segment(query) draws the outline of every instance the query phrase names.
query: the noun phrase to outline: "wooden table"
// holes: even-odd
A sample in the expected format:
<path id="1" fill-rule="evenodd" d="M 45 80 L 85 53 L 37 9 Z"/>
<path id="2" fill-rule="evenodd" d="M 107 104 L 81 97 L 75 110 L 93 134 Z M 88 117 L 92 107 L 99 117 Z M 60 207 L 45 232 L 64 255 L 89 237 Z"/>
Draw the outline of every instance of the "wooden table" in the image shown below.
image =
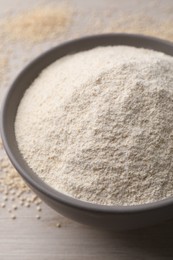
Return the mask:
<path id="1" fill-rule="evenodd" d="M 101 231 L 88 227 L 79 224 L 69 220 L 59 215 L 46 206 L 45 205 L 41 220 L 37 220 L 34 216 L 35 212 L 33 208 L 33 216 L 28 216 L 27 211 L 31 211 L 31 209 L 26 209 L 22 216 L 19 217 L 14 221 L 4 216 L 0 210 L 0 259 L 3 260 L 9 259 L 18 260 L 56 260 L 54 259 L 63 260 L 91 260 L 89 259 L 98 260 L 112 259 L 123 260 L 142 260 L 147 259 L 158 260 L 162 259 L 167 260 L 173 260 L 173 221 L 163 224 L 159 226 L 141 230 L 124 232 L 113 232 Z M 56 225 L 57 222 L 61 223 L 62 227 L 57 229 Z"/>
<path id="2" fill-rule="evenodd" d="M 19 209 L 17 212 L 17 219 L 13 220 L 10 218 L 8 212 L 0 207 L 0 260 L 7 260 L 11 259 L 16 260 L 63 260 L 103 260 L 107 259 L 128 260 L 139 260 L 150 259 L 155 260 L 165 259 L 163 260 L 173 259 L 173 220 L 155 227 L 139 230 L 124 232 L 102 231 L 82 225 L 67 219 L 61 216 L 45 205 L 43 204 L 43 209 L 40 220 L 36 219 L 37 211 L 35 207 Z M 102 15 L 106 14 L 108 18 L 107 10 L 114 8 L 115 12 L 120 9 L 126 11 L 130 11 L 135 8 L 145 11 L 145 6 L 154 4 L 155 8 L 158 3 L 158 10 L 151 10 L 151 14 L 161 16 L 166 14 L 161 12 L 162 7 L 173 11 L 173 1 L 136 1 L 121 0 L 113 1 L 109 0 L 91 1 L 73 0 L 69 2 L 77 11 L 76 20 L 67 35 L 51 42 L 36 45 L 28 55 L 28 49 L 24 47 L 23 49 L 19 46 L 14 45 L 15 51 L 11 56 L 8 80 L 0 88 L 0 92 L 4 93 L 6 86 L 13 80 L 16 75 L 28 61 L 36 56 L 43 51 L 66 39 L 74 38 L 78 35 L 95 33 L 100 30 L 98 26 L 99 22 L 96 16 Z M 0 15 L 5 16 L 4 12 L 29 7 L 35 4 L 34 0 L 28 1 L 22 1 L 0 0 Z M 84 28 L 83 24 L 88 22 L 88 19 L 95 19 L 95 27 L 91 28 L 92 26 Z M 41 4 L 47 2 L 57 2 L 55 1 L 42 1 L 35 1 Z M 61 224 L 60 228 L 56 227 L 57 222 Z"/>

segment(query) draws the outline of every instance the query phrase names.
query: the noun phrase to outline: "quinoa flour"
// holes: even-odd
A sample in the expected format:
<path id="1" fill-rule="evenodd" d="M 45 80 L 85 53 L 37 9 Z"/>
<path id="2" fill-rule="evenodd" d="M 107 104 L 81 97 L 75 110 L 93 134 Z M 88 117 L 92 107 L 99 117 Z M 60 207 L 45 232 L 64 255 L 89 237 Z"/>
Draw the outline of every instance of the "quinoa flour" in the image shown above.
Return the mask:
<path id="1" fill-rule="evenodd" d="M 91 50 L 67 56 L 57 61 L 45 69 L 26 91 L 18 109 L 15 125 L 15 131 L 19 149 L 30 167 L 48 184 L 59 191 L 81 200 L 108 205 L 131 205 L 151 202 L 165 198 L 173 195 L 173 57 L 155 51 L 124 46 L 110 46 L 95 48 Z"/>

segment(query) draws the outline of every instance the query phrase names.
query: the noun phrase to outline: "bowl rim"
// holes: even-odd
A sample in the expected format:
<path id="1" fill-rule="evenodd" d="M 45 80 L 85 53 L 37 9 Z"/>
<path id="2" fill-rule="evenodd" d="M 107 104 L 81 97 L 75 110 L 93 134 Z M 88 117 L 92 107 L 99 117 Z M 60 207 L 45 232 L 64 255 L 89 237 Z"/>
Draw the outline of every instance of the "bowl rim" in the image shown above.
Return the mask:
<path id="1" fill-rule="evenodd" d="M 99 34 L 87 36 L 75 39 L 59 44 L 43 53 L 32 60 L 18 75 L 9 88 L 2 103 L 1 109 L 0 122 L 0 129 L 2 141 L 6 152 L 11 162 L 23 179 L 27 181 L 31 187 L 50 198 L 54 201 L 57 201 L 61 204 L 65 204 L 66 206 L 95 213 L 115 214 L 130 214 L 144 212 L 152 211 L 156 209 L 163 208 L 173 205 L 173 196 L 168 198 L 163 199 L 155 202 L 145 203 L 147 204 L 129 205 L 125 206 L 121 205 L 105 205 L 88 202 L 72 197 L 56 190 L 44 182 L 41 178 L 37 176 L 33 176 L 22 167 L 20 163 L 16 158 L 15 154 L 13 154 L 6 129 L 5 121 L 6 111 L 11 94 L 16 83 L 20 78 L 27 70 L 33 66 L 41 59 L 58 48 L 66 47 L 67 46 L 80 41 L 81 42 L 92 39 L 98 39 L 102 37 L 129 37 L 141 40 L 148 40 L 166 45 L 173 49 L 173 43 L 169 42 L 169 41 L 154 37 L 139 34 L 119 33 L 109 33 L 107 34 Z"/>

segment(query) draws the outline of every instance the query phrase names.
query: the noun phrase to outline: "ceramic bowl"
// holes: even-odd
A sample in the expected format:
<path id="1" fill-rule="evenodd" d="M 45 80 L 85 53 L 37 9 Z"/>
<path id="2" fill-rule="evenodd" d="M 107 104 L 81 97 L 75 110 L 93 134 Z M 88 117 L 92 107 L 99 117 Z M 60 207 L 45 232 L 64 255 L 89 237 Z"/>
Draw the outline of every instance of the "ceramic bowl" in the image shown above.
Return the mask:
<path id="1" fill-rule="evenodd" d="M 1 134 L 5 149 L 12 163 L 24 180 L 37 195 L 51 207 L 63 215 L 67 217 L 82 223 L 96 227 L 109 229 L 124 230 L 138 228 L 156 224 L 167 220 L 173 217 L 173 198 L 166 199 L 153 203 L 149 203 L 144 205 L 130 206 L 106 206 L 85 202 L 63 194 L 55 190 L 42 181 L 28 166 L 18 149 L 14 129 L 14 125 L 17 109 L 21 99 L 24 93 L 41 71 L 53 62 L 66 55 L 90 49 L 98 46 L 123 45 L 139 47 L 150 49 L 162 52 L 173 56 L 173 44 L 169 42 L 159 39 L 141 35 L 121 34 L 106 34 L 86 37 L 64 43 L 48 51 L 37 58 L 26 67 L 20 74 L 9 89 L 2 107 L 1 120 Z"/>

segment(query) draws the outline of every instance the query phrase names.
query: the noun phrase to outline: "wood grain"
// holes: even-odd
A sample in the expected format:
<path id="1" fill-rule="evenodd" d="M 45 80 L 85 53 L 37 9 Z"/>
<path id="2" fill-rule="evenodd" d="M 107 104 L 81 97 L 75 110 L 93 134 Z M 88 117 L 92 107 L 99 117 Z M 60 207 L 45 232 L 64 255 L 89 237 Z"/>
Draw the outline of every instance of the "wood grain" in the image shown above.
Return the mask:
<path id="1" fill-rule="evenodd" d="M 44 205 L 41 220 L 38 220 L 34 217 L 36 212 L 35 208 L 22 210 L 22 214 L 16 214 L 20 216 L 15 220 L 10 219 L 8 216 L 3 217 L 4 213 L 0 209 L 0 260 L 12 259 L 17 260 L 22 259 L 26 260 L 35 259 L 46 259 L 68 259 L 72 260 L 93 259 L 97 260 L 108 259 L 130 260 L 135 259 L 168 259 L 173 260 L 173 221 L 170 221 L 162 225 L 150 228 L 133 231 L 124 232 L 104 231 L 96 230 L 90 227 L 84 226 L 63 217 Z M 56 223 L 61 223 L 62 227 L 57 229 Z M 28 217 L 28 210 L 30 215 Z"/>

